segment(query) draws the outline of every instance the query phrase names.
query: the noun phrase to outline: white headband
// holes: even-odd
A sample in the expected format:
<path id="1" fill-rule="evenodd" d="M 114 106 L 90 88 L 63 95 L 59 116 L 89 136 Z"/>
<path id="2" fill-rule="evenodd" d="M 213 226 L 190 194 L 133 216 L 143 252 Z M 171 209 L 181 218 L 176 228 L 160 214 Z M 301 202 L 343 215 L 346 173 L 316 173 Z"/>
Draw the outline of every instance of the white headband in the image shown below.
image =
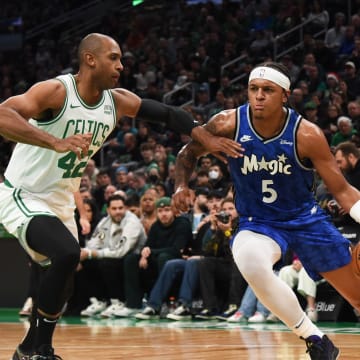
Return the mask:
<path id="1" fill-rule="evenodd" d="M 263 79 L 271 81 L 275 83 L 286 90 L 290 90 L 290 82 L 289 78 L 279 71 L 275 69 L 269 67 L 261 66 L 262 67 L 257 67 L 251 71 L 249 78 L 249 82 L 254 79 Z"/>

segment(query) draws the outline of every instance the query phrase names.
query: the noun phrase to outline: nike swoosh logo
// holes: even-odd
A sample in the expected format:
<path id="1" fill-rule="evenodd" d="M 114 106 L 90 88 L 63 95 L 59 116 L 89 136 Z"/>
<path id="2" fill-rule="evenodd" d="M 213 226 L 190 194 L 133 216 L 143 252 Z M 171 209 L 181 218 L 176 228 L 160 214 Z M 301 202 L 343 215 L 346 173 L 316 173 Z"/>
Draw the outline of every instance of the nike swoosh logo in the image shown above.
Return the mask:
<path id="1" fill-rule="evenodd" d="M 240 142 L 246 142 L 251 141 L 253 140 L 251 136 L 249 135 L 244 135 L 240 138 Z"/>
<path id="2" fill-rule="evenodd" d="M 76 105 L 70 104 L 70 108 L 79 108 L 80 106 L 81 105 Z"/>

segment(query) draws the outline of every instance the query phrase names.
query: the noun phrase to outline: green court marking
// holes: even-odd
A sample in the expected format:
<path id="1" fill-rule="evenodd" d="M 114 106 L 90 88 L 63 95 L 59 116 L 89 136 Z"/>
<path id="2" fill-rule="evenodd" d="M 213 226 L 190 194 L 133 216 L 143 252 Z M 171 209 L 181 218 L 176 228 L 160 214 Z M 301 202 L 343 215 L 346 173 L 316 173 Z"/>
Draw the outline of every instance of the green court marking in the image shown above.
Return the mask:
<path id="1" fill-rule="evenodd" d="M 268 331 L 277 332 L 290 331 L 287 327 L 281 323 L 265 323 L 253 324 L 229 323 L 222 321 L 199 321 L 195 320 L 191 321 L 173 321 L 165 319 L 155 320 L 137 320 L 133 318 L 116 318 L 104 319 L 95 317 L 85 318 L 74 316 L 65 316 L 59 320 L 59 326 L 76 325 L 80 325 L 94 327 L 110 326 L 117 327 L 140 327 L 163 328 L 184 328 L 217 330 L 221 329 L 226 330 L 236 330 L 240 329 L 246 331 Z M 326 333 L 337 333 L 360 334 L 360 323 L 346 322 L 318 322 L 317 326 Z M 27 317 L 20 317 L 18 314 L 19 309 L 7 308 L 0 308 L 0 323 L 22 323 L 27 321 Z"/>

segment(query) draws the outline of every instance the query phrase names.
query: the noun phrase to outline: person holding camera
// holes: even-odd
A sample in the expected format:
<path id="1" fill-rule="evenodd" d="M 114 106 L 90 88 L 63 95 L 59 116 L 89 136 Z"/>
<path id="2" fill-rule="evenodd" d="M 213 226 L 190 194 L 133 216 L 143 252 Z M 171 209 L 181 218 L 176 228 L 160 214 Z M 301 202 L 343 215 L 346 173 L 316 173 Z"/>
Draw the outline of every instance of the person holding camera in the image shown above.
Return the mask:
<path id="1" fill-rule="evenodd" d="M 238 220 L 238 214 L 236 210 L 234 202 L 232 198 L 225 198 L 222 202 L 221 207 L 221 211 L 214 216 L 205 238 L 204 256 L 199 263 L 199 275 L 201 295 L 203 302 L 205 308 L 194 318 L 208 320 L 215 319 L 228 299 L 221 299 L 220 294 L 227 294 L 228 297 L 229 290 L 234 288 L 230 286 L 233 267 L 234 263 L 230 247 L 230 241 L 234 229 L 236 228 Z M 233 312 L 236 311 L 239 300 L 233 305 Z"/>
<path id="2" fill-rule="evenodd" d="M 196 235 L 190 243 L 183 249 L 181 258 L 173 259 L 167 261 L 161 271 L 150 293 L 145 309 L 134 316 L 139 320 L 147 320 L 159 317 L 162 304 L 169 295 L 170 292 L 177 280 L 181 279 L 178 294 L 178 305 L 174 311 L 166 315 L 168 319 L 177 321 L 190 320 L 192 317 L 191 307 L 194 294 L 199 290 L 199 276 L 198 265 L 203 255 L 203 247 L 205 235 L 213 217 L 219 212 L 221 207 L 222 197 L 220 193 L 216 191 L 210 191 L 207 196 L 207 206 L 210 213 L 200 223 L 196 229 Z M 183 216 L 189 219 L 189 213 Z"/>

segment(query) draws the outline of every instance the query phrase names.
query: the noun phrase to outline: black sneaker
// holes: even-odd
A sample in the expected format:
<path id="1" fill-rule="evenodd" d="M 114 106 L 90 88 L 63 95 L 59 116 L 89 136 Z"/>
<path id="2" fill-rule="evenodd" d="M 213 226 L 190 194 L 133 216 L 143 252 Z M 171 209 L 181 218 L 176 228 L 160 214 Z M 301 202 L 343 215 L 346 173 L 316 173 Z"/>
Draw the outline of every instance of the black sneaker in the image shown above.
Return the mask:
<path id="1" fill-rule="evenodd" d="M 205 309 L 200 312 L 200 313 L 195 316 L 196 319 L 207 320 L 212 320 L 216 319 L 217 313 L 214 311 L 207 309 Z"/>
<path id="2" fill-rule="evenodd" d="M 31 360 L 32 352 L 27 353 L 21 350 L 20 351 L 20 346 L 18 346 L 15 351 L 13 355 L 12 360 Z"/>
<path id="3" fill-rule="evenodd" d="M 337 360 L 340 352 L 338 348 L 334 346 L 334 345 L 326 335 L 321 338 L 318 336 L 311 336 L 306 339 L 305 340 L 307 348 L 307 353 L 309 353 L 311 360 Z"/>
<path id="4" fill-rule="evenodd" d="M 54 354 L 54 349 L 49 345 L 42 345 L 35 354 L 30 357 L 30 360 L 61 360 L 63 359 L 59 356 Z"/>
<path id="5" fill-rule="evenodd" d="M 179 305 L 172 313 L 167 314 L 166 318 L 172 320 L 180 321 L 183 320 L 191 320 L 192 316 L 191 312 L 190 312 L 189 308 L 183 305 Z"/>
<path id="6" fill-rule="evenodd" d="M 146 306 L 144 310 L 134 315 L 136 319 L 140 320 L 144 320 L 159 319 L 159 311 L 157 311 L 153 308 L 149 306 Z"/>
<path id="7" fill-rule="evenodd" d="M 231 316 L 237 311 L 238 307 L 238 306 L 234 304 L 230 304 L 226 310 L 221 314 L 216 316 L 217 319 L 220 320 L 227 321 L 227 319 Z"/>

